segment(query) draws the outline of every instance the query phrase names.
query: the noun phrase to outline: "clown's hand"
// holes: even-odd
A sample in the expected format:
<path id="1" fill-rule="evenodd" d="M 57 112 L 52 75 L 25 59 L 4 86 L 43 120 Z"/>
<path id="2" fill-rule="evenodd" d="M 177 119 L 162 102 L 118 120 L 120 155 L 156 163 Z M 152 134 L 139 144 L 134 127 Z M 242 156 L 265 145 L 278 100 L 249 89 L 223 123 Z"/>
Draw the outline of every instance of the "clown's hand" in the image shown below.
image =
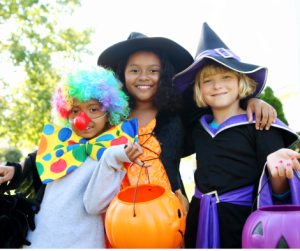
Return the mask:
<path id="1" fill-rule="evenodd" d="M 0 165 L 0 184 L 4 183 L 5 182 L 9 181 L 13 178 L 15 171 L 15 170 L 14 166 L 4 166 Z"/>
<path id="2" fill-rule="evenodd" d="M 129 140 L 125 146 L 125 152 L 127 156 L 130 160 L 131 161 L 137 164 L 142 167 L 149 167 L 153 164 L 146 164 L 144 163 L 140 160 L 137 158 L 143 154 L 143 151 L 141 147 L 137 142 L 133 145 Z"/>
<path id="3" fill-rule="evenodd" d="M 290 149 L 287 149 L 283 148 L 267 156 L 267 164 L 269 172 L 270 175 L 271 173 L 273 178 L 281 178 L 285 177 L 289 179 L 293 178 L 293 169 L 299 171 L 300 169 L 300 165 L 297 159 L 298 158 L 300 158 L 300 153 L 294 151 Z"/>

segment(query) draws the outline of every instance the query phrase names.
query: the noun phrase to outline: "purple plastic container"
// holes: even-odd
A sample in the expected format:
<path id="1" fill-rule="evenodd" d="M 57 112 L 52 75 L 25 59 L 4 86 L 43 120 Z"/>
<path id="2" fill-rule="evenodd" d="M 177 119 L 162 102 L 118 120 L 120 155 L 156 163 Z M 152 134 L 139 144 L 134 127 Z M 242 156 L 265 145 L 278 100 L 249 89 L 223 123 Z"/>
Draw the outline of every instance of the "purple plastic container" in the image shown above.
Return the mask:
<path id="1" fill-rule="evenodd" d="M 263 248 L 300 248 L 300 206 L 290 205 L 279 205 L 277 206 L 266 206 L 260 208 L 249 216 L 244 226 L 242 236 L 242 248 L 250 248 L 254 249 Z"/>

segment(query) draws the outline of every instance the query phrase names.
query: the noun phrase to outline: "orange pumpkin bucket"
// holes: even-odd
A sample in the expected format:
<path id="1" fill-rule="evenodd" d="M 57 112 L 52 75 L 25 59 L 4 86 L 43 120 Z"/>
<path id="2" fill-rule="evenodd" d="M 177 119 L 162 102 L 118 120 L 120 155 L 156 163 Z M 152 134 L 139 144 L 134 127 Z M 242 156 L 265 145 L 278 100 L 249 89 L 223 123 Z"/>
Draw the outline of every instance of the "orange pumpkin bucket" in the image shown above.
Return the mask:
<path id="1" fill-rule="evenodd" d="M 106 213 L 105 225 L 107 236 L 111 244 L 115 248 L 177 248 L 180 244 L 184 235 L 186 226 L 186 215 L 177 197 L 173 193 L 158 185 L 150 184 L 138 185 L 137 191 L 135 186 L 130 186 L 120 191 L 112 201 Z"/>

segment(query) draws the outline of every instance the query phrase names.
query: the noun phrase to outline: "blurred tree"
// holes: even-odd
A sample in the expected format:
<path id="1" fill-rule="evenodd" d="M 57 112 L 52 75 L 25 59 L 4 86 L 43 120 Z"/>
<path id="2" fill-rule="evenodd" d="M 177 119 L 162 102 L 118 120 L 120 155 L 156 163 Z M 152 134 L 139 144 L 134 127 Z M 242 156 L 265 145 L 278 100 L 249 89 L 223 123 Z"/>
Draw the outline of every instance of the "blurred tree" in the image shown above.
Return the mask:
<path id="1" fill-rule="evenodd" d="M 22 153 L 16 148 L 6 148 L 1 150 L 0 151 L 0 162 L 8 162 L 6 161 L 15 162 L 20 162 L 21 156 L 22 158 Z"/>
<path id="2" fill-rule="evenodd" d="M 286 119 L 283 111 L 283 107 L 281 102 L 274 94 L 274 92 L 271 87 L 267 86 L 264 91 L 260 96 L 261 99 L 269 104 L 274 107 L 274 108 L 277 112 L 277 115 L 278 119 L 279 119 L 287 125 L 289 125 L 287 119 Z"/>
<path id="3" fill-rule="evenodd" d="M 17 85 L 8 79 L 0 77 L 1 98 L 0 103 L 0 113 L 5 116 L 0 116 L 0 136 L 7 135 L 13 145 L 22 146 L 30 146 L 38 144 L 41 132 L 45 122 L 49 121 L 50 117 L 50 104 L 51 94 L 56 84 L 60 79 L 61 74 L 65 60 L 80 61 L 80 53 L 92 53 L 86 48 L 90 41 L 90 36 L 94 30 L 90 28 L 80 32 L 71 27 L 63 29 L 58 24 L 57 19 L 64 15 L 71 15 L 77 6 L 80 6 L 80 0 L 56 0 L 51 1 L 41 0 L 0 0 L 0 27 L 1 31 L 0 52 L 0 61 L 4 70 L 10 66 L 14 67 L 16 75 L 22 76 L 23 81 Z M 11 27 L 5 38 L 4 27 Z M 64 26 L 64 21 L 59 24 Z M 7 58 L 6 62 L 3 58 Z"/>

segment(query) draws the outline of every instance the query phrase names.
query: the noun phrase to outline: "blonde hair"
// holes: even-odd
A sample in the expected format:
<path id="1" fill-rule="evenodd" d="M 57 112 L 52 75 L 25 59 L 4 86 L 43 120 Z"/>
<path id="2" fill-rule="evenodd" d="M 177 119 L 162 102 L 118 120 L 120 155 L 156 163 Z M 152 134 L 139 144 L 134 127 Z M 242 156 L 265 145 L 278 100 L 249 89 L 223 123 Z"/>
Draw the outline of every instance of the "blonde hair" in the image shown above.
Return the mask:
<path id="1" fill-rule="evenodd" d="M 256 87 L 257 83 L 252 79 L 248 76 L 246 74 L 235 71 L 227 67 L 212 60 L 211 59 L 209 63 L 204 65 L 198 72 L 195 79 L 194 90 L 194 98 L 196 102 L 199 107 L 206 107 L 208 106 L 204 100 L 202 96 L 202 91 L 201 93 L 200 85 L 204 78 L 214 75 L 227 73 L 227 72 L 235 74 L 238 77 L 239 81 L 239 99 L 241 99 L 253 94 L 256 89 Z"/>

